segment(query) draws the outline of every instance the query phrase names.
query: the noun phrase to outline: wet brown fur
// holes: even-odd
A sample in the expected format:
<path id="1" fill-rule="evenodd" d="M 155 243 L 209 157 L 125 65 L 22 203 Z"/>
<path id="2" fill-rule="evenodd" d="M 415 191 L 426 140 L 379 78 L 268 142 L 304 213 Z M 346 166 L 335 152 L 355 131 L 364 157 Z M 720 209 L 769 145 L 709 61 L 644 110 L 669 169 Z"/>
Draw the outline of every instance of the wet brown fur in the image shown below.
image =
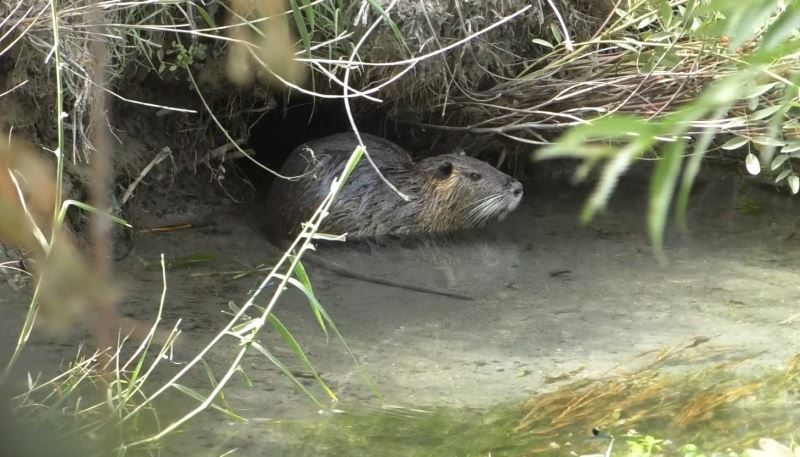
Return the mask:
<path id="1" fill-rule="evenodd" d="M 406 202 L 383 182 L 365 159 L 360 162 L 339 194 L 321 228 L 322 232 L 338 234 L 347 233 L 349 238 L 359 238 L 394 235 L 439 234 L 474 228 L 504 217 L 518 205 L 522 195 L 522 184 L 486 163 L 464 155 L 448 154 L 425 158 L 414 162 L 406 151 L 387 140 L 364 134 L 362 138 L 371 157 L 385 178 L 411 199 Z M 312 141 L 294 150 L 281 170 L 287 176 L 304 176 L 295 181 L 278 180 L 273 185 L 267 201 L 273 234 L 283 238 L 295 236 L 299 231 L 302 222 L 308 220 L 330 189 L 332 179 L 340 175 L 348 158 L 357 145 L 354 135 L 349 133 L 335 135 Z"/>
<path id="2" fill-rule="evenodd" d="M 428 158 L 415 163 L 407 152 L 398 146 L 372 135 L 362 135 L 363 140 L 371 157 L 383 175 L 411 199 L 406 202 L 381 180 L 366 160 L 362 160 L 340 192 L 321 228 L 324 233 L 348 233 L 348 238 L 443 233 L 480 226 L 493 219 L 501 218 L 514 209 L 521 199 L 522 187 L 520 183 L 485 163 L 465 156 L 450 154 Z M 288 238 L 296 236 L 303 222 L 307 221 L 330 190 L 332 179 L 340 175 L 357 142 L 353 134 L 337 134 L 307 143 L 293 151 L 280 172 L 286 176 L 303 176 L 295 181 L 278 180 L 274 183 L 269 195 L 267 204 L 270 215 L 269 231 L 274 244 L 285 249 Z M 351 271 L 313 255 L 311 261 L 328 270 L 349 278 L 405 289 L 462 299 L 472 299 L 466 295 L 376 278 Z M 468 174 L 481 174 L 481 179 L 471 179 Z"/>

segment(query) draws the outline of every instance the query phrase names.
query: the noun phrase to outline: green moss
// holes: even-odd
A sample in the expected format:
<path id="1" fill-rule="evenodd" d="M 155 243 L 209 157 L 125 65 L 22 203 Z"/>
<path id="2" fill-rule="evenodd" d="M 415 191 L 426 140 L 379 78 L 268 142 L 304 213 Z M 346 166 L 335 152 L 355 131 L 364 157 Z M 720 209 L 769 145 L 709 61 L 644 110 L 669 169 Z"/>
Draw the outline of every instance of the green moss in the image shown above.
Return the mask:
<path id="1" fill-rule="evenodd" d="M 793 360 L 785 371 L 751 371 L 744 377 L 741 365 L 746 357 L 736 358 L 719 353 L 702 357 L 700 364 L 693 358 L 669 359 L 669 369 L 662 361 L 638 371 L 602 379 L 575 381 L 552 392 L 534 396 L 521 404 L 503 404 L 487 410 L 435 408 L 426 411 L 394 408 L 332 414 L 313 422 L 291 422 L 284 424 L 292 433 L 302 437 L 300 455 L 331 456 L 351 455 L 394 456 L 551 456 L 604 454 L 614 440 L 612 455 L 639 456 L 661 455 L 698 456 L 755 447 L 760 438 L 769 436 L 789 443 L 800 420 L 797 395 L 798 383 L 797 360 Z M 719 358 L 727 360 L 721 363 L 712 360 Z"/>

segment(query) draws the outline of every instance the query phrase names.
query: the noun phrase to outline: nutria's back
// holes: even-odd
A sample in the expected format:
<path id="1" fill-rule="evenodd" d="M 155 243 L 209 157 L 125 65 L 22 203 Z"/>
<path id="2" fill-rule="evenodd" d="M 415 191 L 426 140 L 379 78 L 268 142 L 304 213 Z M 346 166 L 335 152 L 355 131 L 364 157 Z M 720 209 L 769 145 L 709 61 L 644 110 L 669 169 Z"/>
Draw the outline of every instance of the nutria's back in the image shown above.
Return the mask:
<path id="1" fill-rule="evenodd" d="M 339 194 L 320 230 L 325 233 L 340 234 L 347 233 L 349 239 L 387 235 L 404 235 L 442 233 L 478 227 L 492 220 L 500 220 L 519 205 L 522 195 L 522 184 L 483 161 L 457 154 L 448 154 L 431 157 L 414 162 L 406 151 L 391 142 L 372 135 L 361 134 L 368 153 L 383 175 L 402 192 L 411 198 L 406 202 L 383 182 L 365 158 L 360 162 Z M 270 190 L 267 202 L 271 234 L 282 238 L 294 236 L 300 231 L 301 223 L 308 220 L 329 192 L 333 178 L 340 175 L 350 155 L 358 144 L 353 133 L 341 133 L 308 142 L 292 152 L 280 172 L 285 176 L 305 176 L 295 181 L 277 179 Z"/>

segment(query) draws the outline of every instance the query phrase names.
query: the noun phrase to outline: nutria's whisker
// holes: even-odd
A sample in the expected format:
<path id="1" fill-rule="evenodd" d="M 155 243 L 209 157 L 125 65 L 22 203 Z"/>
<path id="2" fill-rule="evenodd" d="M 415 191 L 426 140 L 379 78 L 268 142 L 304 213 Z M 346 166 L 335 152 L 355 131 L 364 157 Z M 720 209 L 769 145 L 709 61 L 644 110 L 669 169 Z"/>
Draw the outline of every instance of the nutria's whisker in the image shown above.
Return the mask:
<path id="1" fill-rule="evenodd" d="M 488 200 L 496 197 L 496 195 L 492 194 L 483 197 L 477 200 L 476 200 L 469 205 L 467 205 L 467 207 L 472 206 L 477 206 L 483 203 Z"/>
<path id="2" fill-rule="evenodd" d="M 488 205 L 491 204 L 492 200 L 496 199 L 499 196 L 495 194 L 496 195 L 490 195 L 477 200 L 470 205 L 466 207 L 473 206 L 473 207 L 468 214 L 472 215 L 480 211 Z"/>
<path id="3" fill-rule="evenodd" d="M 476 225 L 482 225 L 491 219 L 494 215 L 498 214 L 498 210 L 507 205 L 503 202 L 504 196 L 503 194 L 494 194 L 482 199 L 482 201 L 470 210 L 467 216 L 467 221 Z"/>
<path id="4" fill-rule="evenodd" d="M 481 214 L 483 214 L 485 208 L 487 204 L 483 202 L 481 205 L 477 206 L 471 210 L 465 215 L 464 219 L 466 223 L 471 224 L 476 224 Z"/>
<path id="5" fill-rule="evenodd" d="M 485 209 L 492 201 L 487 199 L 481 202 L 472 208 L 468 213 L 466 217 L 466 220 L 471 223 L 476 223 L 481 219 L 481 215 L 485 213 Z"/>

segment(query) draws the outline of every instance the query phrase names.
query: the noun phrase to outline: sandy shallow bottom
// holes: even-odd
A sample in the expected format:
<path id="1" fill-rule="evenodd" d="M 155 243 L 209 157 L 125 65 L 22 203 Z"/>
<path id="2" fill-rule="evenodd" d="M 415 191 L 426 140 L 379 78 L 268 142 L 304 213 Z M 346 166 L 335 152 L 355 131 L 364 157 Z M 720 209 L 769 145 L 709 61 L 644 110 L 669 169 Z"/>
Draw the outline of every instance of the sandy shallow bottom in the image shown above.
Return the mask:
<path id="1" fill-rule="evenodd" d="M 469 302 L 349 280 L 309 266 L 317 294 L 388 404 L 416 407 L 435 405 L 481 407 L 521 399 L 546 387 L 545 380 L 564 375 L 566 380 L 600 375 L 642 353 L 673 346 L 700 336 L 712 338 L 708 344 L 735 346 L 762 353 L 757 360 L 765 366 L 782 367 L 798 349 L 800 320 L 777 325 L 800 311 L 800 242 L 793 199 L 743 182 L 739 177 L 723 175 L 705 180 L 695 194 L 689 217 L 691 228 L 689 235 L 668 234 L 666 264 L 658 263 L 651 253 L 644 224 L 647 183 L 630 182 L 617 190 L 609 210 L 586 227 L 576 221 L 587 191 L 563 187 L 528 189 L 520 210 L 479 236 L 446 242 L 329 251 L 321 254 L 360 272 L 457 291 L 475 297 Z M 214 262 L 169 272 L 164 325 L 171 326 L 181 318 L 182 340 L 173 358 L 178 364 L 191 358 L 227 321 L 228 302 L 243 303 L 260 278 L 254 274 L 240 279 L 203 273 L 236 270 L 269 262 L 275 252 L 243 209 L 226 209 L 209 218 L 214 223 L 202 228 L 140 237 L 132 254 L 116 265 L 126 287 L 123 313 L 147 321 L 155 316 L 161 292 L 161 272 L 144 267 L 164 253 L 167 259 L 202 253 L 214 254 Z M 326 341 L 301 293 L 288 291 L 276 313 L 302 344 L 321 374 L 341 399 L 341 405 L 378 404 L 347 352 L 336 340 Z M 319 409 L 259 354 L 246 355 L 242 364 L 253 386 L 236 375 L 226 391 L 226 400 L 245 417 L 271 420 L 313 417 Z M 174 456 L 202 449 L 201 455 L 217 455 L 236 447 L 236 455 L 265 455 L 267 449 L 283 449 L 282 455 L 291 455 L 291 438 L 272 431 L 267 420 L 236 424 L 216 413 L 208 413 L 170 444 Z M 55 339 L 36 334 L 22 367 L 54 373 L 56 362 L 74 357 L 77 338 Z M 0 285 L 3 348 L 11 344 L 21 323 L 27 296 Z M 220 377 L 238 346 L 228 337 L 210 351 L 205 360 Z M 264 337 L 265 343 L 297 373 L 305 370 L 274 334 Z M 183 222 L 207 216 L 190 210 L 147 221 L 152 225 Z M 208 392 L 207 374 L 196 369 L 181 383 Z M 181 365 L 166 365 L 160 376 L 163 380 Z M 319 398 L 325 398 L 310 379 L 302 378 Z"/>

